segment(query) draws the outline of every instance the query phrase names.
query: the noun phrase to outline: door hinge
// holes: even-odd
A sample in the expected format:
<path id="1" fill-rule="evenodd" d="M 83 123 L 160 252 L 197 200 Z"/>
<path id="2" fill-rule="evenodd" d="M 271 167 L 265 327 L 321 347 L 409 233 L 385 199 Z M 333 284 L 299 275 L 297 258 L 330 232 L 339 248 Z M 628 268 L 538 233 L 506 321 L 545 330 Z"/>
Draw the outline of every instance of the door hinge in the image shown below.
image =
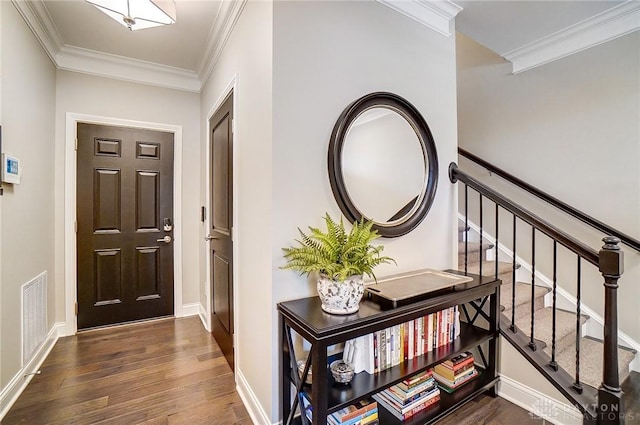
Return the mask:
<path id="1" fill-rule="evenodd" d="M 78 222 L 76 221 L 74 221 L 74 230 L 76 234 L 78 231 Z"/>
<path id="2" fill-rule="evenodd" d="M 79 139 L 75 138 L 75 149 L 77 152 L 78 148 L 78 140 Z"/>
<path id="3" fill-rule="evenodd" d="M 76 301 L 75 306 L 75 314 L 77 317 L 78 313 L 78 304 Z"/>
<path id="4" fill-rule="evenodd" d="M 235 120 L 236 119 L 232 118 L 231 123 L 231 131 L 234 135 L 235 133 Z"/>

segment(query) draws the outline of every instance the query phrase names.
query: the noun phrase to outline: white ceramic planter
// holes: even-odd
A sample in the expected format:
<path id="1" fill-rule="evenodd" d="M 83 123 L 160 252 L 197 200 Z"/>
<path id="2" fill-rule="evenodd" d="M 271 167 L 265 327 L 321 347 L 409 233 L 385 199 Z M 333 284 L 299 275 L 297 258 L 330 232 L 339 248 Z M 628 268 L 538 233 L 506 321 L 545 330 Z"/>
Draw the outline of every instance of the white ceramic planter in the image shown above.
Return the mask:
<path id="1" fill-rule="evenodd" d="M 364 292 L 364 281 L 362 275 L 357 275 L 351 276 L 343 281 L 336 281 L 325 276 L 321 275 L 317 283 L 317 290 L 322 303 L 322 309 L 329 314 L 345 315 L 357 312 L 359 308 L 359 304 Z"/>

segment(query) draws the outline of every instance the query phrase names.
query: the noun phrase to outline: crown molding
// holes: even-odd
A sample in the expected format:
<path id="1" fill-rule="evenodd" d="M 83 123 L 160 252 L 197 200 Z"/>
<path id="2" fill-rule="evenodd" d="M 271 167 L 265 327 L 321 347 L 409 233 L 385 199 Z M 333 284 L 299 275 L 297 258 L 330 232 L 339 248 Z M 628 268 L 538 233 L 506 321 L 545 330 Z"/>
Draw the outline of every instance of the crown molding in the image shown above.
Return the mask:
<path id="1" fill-rule="evenodd" d="M 203 86 L 208 79 L 223 50 L 232 31 L 247 1 L 248 0 L 224 0 L 221 3 L 213 25 L 207 39 L 201 60 L 197 67 L 197 74 Z"/>
<path id="2" fill-rule="evenodd" d="M 439 33 L 448 37 L 452 35 L 451 23 L 455 17 L 463 8 L 448 0 L 433 1 L 425 0 L 376 0 L 380 3 L 420 23 Z"/>
<path id="3" fill-rule="evenodd" d="M 42 46 L 52 61 L 57 67 L 56 57 L 57 53 L 64 45 L 62 38 L 57 29 L 48 11 L 42 1 L 34 1 L 12 0 L 12 2 Z"/>
<path id="4" fill-rule="evenodd" d="M 516 74 L 543 65 L 615 39 L 640 29 L 640 1 L 634 0 L 629 0 L 621 4 L 592 17 L 543 38 L 501 55 L 512 63 L 513 73 Z"/>
<path id="5" fill-rule="evenodd" d="M 246 0 L 223 0 L 207 40 L 197 72 L 77 47 L 64 44 L 61 36 L 42 0 L 11 0 L 56 67 L 60 69 L 121 80 L 198 93 L 210 74 L 222 51 L 244 7 Z"/>
<path id="6" fill-rule="evenodd" d="M 57 67 L 60 69 L 126 81 L 192 92 L 200 92 L 201 83 L 195 72 L 183 69 L 125 57 L 72 46 L 65 46 L 56 54 Z"/>

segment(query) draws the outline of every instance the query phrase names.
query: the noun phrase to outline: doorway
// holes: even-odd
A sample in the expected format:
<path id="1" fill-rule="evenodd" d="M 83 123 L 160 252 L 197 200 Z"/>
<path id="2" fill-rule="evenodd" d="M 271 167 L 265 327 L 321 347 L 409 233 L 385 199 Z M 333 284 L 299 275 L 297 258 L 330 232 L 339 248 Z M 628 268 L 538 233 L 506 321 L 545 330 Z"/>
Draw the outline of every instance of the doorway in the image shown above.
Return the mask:
<path id="1" fill-rule="evenodd" d="M 174 315 L 174 209 L 174 133 L 87 123 L 77 123 L 77 216 L 77 327 L 82 329 Z"/>
<path id="2" fill-rule="evenodd" d="M 233 243 L 232 239 L 233 215 L 233 92 L 231 92 L 212 116 L 209 121 L 209 145 L 210 185 L 209 226 L 207 239 L 210 243 L 208 248 L 211 297 L 211 325 L 212 333 L 223 353 L 232 370 L 234 370 L 234 321 L 233 264 Z"/>

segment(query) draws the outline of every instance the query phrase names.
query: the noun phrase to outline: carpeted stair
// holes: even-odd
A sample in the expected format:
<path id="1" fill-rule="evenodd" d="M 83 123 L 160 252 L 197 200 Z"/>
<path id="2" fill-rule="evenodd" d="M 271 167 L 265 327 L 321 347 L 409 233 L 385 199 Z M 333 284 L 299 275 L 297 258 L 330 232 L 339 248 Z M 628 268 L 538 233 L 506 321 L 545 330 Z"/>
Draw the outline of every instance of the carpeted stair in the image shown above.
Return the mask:
<path id="1" fill-rule="evenodd" d="M 573 377 L 576 369 L 576 313 L 556 309 L 556 363 Z M 549 287 L 537 285 L 534 289 L 534 337 L 537 347 L 550 357 L 552 352 L 552 332 L 553 308 L 544 308 L 544 296 L 551 291 Z M 603 343 L 588 337 L 582 337 L 580 341 L 580 382 L 597 389 L 602 381 Z M 531 283 L 515 282 L 515 321 L 517 329 L 529 338 L 531 330 Z M 494 246 L 487 242 L 481 243 L 468 241 L 466 245 L 468 253 L 466 267 L 468 273 L 479 274 L 481 259 L 482 263 L 482 276 L 495 276 L 495 261 L 486 261 L 486 252 Z M 507 325 L 511 324 L 512 311 L 513 275 L 513 263 L 498 262 L 498 276 L 503 282 L 501 289 L 502 320 L 507 320 Z M 619 360 L 620 381 L 623 382 L 629 374 L 629 365 L 635 356 L 635 352 L 621 347 L 618 351 Z M 465 248 L 464 235 L 467 230 L 462 224 L 459 228 L 458 270 L 465 271 Z M 589 318 L 583 315 L 580 322 L 584 324 Z"/>

